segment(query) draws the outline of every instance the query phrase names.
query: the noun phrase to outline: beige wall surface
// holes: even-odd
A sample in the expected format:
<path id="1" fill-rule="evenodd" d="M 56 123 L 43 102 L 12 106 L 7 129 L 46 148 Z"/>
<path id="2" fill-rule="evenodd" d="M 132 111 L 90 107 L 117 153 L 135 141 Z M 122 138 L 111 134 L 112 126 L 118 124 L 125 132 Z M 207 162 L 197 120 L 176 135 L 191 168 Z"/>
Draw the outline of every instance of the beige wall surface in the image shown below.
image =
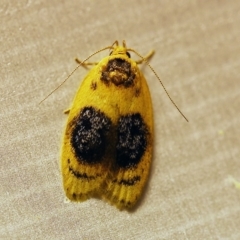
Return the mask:
<path id="1" fill-rule="evenodd" d="M 231 0 L 227 1 L 219 0 L 128 1 L 114 0 L 101 1 L 27 0 L 1 0 L 0 7 L 0 81 L 0 154 L 1 158 L 0 171 L 0 239 L 179 239 L 240 239 L 240 191 L 231 182 L 231 178 L 240 179 L 240 1 Z M 146 189 L 136 209 L 131 212 L 119 210 L 105 202 L 97 199 L 91 199 L 80 204 L 67 202 L 63 191 L 59 160 L 62 136 L 67 117 L 62 112 L 69 107 L 77 89 L 87 71 L 82 67 L 62 86 L 41 104 L 38 103 L 61 83 L 76 66 L 74 58 L 84 59 L 97 50 L 110 45 L 116 40 L 123 41 L 143 55 L 153 48 L 156 53 L 151 60 L 151 65 L 159 75 L 170 95 L 189 120 L 188 124 L 170 101 L 152 71 L 146 66 L 140 66 L 148 82 L 153 101 L 155 129 L 154 153 L 150 177 Z M 108 54 L 108 50 L 93 57 L 93 61 L 97 61 Z M 138 59 L 137 55 L 132 54 L 132 59 Z"/>

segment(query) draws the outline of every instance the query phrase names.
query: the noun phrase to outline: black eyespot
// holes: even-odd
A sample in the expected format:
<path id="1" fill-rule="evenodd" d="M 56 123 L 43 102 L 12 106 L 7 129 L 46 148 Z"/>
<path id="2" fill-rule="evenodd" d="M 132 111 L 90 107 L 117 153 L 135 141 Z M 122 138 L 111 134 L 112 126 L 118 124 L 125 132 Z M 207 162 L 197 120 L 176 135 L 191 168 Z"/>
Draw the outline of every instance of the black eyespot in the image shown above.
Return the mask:
<path id="1" fill-rule="evenodd" d="M 131 57 L 131 56 L 129 52 L 126 52 L 127 55 L 130 59 Z"/>
<path id="2" fill-rule="evenodd" d="M 102 112 L 90 106 L 91 107 L 85 107 L 81 110 L 80 114 L 76 119 L 75 126 L 74 126 L 71 138 L 71 144 L 76 156 L 79 160 L 88 164 L 94 164 L 100 162 L 103 156 L 104 156 L 105 150 L 109 140 L 110 129 L 112 124 L 110 119 Z"/>
<path id="3" fill-rule="evenodd" d="M 148 129 L 141 116 L 139 113 L 130 114 L 125 116 L 120 116 L 117 127 L 117 134 L 118 136 L 116 150 L 116 161 L 117 165 L 121 168 L 130 168 L 136 166 L 141 160 L 146 150 L 148 143 Z"/>

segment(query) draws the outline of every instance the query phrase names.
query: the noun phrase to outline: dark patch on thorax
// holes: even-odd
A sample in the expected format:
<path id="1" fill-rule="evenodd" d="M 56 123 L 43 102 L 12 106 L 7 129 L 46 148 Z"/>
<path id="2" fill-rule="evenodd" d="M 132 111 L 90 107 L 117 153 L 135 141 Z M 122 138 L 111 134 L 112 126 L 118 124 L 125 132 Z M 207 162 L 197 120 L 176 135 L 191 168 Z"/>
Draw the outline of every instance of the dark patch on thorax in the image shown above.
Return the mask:
<path id="1" fill-rule="evenodd" d="M 111 83 L 112 83 L 117 86 L 122 86 L 126 88 L 130 87 L 134 85 L 135 74 L 132 70 L 131 68 L 131 64 L 125 60 L 120 58 L 116 58 L 111 60 L 110 60 L 105 68 L 103 68 L 102 72 L 101 79 L 104 83 L 108 85 Z"/>

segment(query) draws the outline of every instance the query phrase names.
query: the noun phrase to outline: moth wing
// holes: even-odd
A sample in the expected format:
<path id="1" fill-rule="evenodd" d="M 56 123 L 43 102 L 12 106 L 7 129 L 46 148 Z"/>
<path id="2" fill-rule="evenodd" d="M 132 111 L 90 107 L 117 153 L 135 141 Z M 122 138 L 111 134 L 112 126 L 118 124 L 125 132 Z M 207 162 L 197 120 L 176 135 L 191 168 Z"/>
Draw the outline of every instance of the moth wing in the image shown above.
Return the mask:
<path id="1" fill-rule="evenodd" d="M 61 164 L 63 179 L 63 184 L 66 195 L 71 201 L 84 201 L 91 197 L 101 195 L 102 187 L 108 173 L 109 165 L 108 149 L 112 146 L 106 146 L 105 142 L 111 142 L 107 139 L 110 137 L 111 121 L 103 112 L 99 111 L 101 108 L 101 102 L 99 105 L 99 97 L 97 93 L 91 94 L 94 90 L 94 87 L 96 83 L 94 79 L 100 79 L 100 70 L 98 64 L 90 71 L 83 81 L 75 97 L 69 113 L 67 124 L 63 140 L 61 155 Z"/>
<path id="2" fill-rule="evenodd" d="M 120 112 L 119 120 L 117 123 L 117 136 L 118 134 L 117 142 L 116 165 L 112 170 L 106 180 L 107 182 L 107 186 L 103 196 L 105 198 L 111 203 L 115 205 L 120 209 L 128 209 L 133 208 L 142 193 L 148 177 L 150 169 L 152 156 L 153 134 L 153 117 L 151 97 L 149 91 L 147 83 L 142 73 L 138 70 L 137 76 L 141 82 L 141 86 L 139 87 L 137 96 L 135 95 Z M 124 111 L 126 113 L 121 116 L 121 115 Z M 123 95 L 120 99 L 124 99 Z"/>

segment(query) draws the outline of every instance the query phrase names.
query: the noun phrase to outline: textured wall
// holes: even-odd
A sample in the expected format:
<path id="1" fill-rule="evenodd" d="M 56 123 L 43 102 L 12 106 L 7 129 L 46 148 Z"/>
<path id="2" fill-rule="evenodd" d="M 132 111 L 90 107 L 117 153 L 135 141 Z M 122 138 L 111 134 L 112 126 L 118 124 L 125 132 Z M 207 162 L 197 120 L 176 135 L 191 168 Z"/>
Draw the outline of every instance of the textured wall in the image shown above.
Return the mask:
<path id="1" fill-rule="evenodd" d="M 0 154 L 1 158 L 0 171 L 0 239 L 187 239 L 240 239 L 240 192 L 228 180 L 230 175 L 240 180 L 240 29 L 240 1 L 195 0 L 151 1 L 123 1 L 119 0 L 103 1 L 59 1 L 1 0 L 0 7 L 0 74 L 1 78 L 0 91 Z M 144 55 L 152 48 L 157 52 L 151 60 L 151 64 L 162 80 L 169 93 L 179 107 L 189 119 L 188 124 L 171 103 L 151 70 L 145 66 L 141 67 L 148 82 L 153 100 L 155 127 L 154 155 L 151 174 L 145 193 L 135 211 L 131 212 L 121 212 L 103 201 L 92 199 L 80 204 L 66 203 L 63 191 L 59 162 L 59 154 L 66 118 L 63 111 L 69 107 L 79 84 L 86 73 L 85 69 L 81 68 L 59 89 L 39 106 L 39 102 L 58 86 L 75 67 L 74 57 L 83 59 L 100 48 L 111 45 L 117 38 L 121 43 L 124 38 L 128 45 Z M 106 55 L 107 50 L 92 59 L 96 61 Z"/>

